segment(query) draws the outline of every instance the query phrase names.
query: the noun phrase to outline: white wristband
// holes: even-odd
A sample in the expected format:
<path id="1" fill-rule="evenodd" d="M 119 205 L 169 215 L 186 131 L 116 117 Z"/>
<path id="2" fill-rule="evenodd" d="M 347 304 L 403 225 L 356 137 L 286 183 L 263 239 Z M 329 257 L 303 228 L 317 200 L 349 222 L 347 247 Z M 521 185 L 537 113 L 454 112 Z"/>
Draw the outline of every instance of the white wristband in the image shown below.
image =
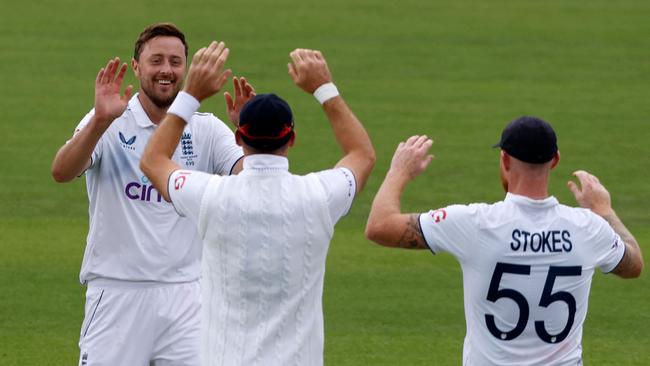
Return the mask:
<path id="1" fill-rule="evenodd" d="M 199 101 L 191 95 L 181 90 L 177 95 L 175 99 L 167 111 L 168 114 L 173 114 L 183 119 L 187 123 L 189 123 L 193 115 L 198 109 L 200 105 Z"/>
<path id="2" fill-rule="evenodd" d="M 322 106 L 326 101 L 340 95 L 336 87 L 331 81 L 322 85 L 315 90 L 313 94 L 318 101 Z"/>

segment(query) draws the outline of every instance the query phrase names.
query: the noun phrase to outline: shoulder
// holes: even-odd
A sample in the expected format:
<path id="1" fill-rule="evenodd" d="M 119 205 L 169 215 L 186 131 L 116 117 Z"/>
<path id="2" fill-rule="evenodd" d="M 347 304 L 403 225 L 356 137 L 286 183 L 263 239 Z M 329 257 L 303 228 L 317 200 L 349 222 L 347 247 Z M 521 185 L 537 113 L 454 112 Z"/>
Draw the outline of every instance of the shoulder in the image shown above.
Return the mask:
<path id="1" fill-rule="evenodd" d="M 322 185 L 327 188 L 334 187 L 338 186 L 342 188 L 351 188 L 354 192 L 356 183 L 355 178 L 353 173 L 350 169 L 343 167 L 328 169 L 308 174 L 314 176 L 318 178 Z"/>
<path id="2" fill-rule="evenodd" d="M 190 123 L 193 125 L 199 125 L 201 126 L 210 124 L 219 123 L 223 124 L 225 123 L 218 118 L 214 115 L 214 114 L 206 112 L 195 112 L 193 115 Z"/>
<path id="3" fill-rule="evenodd" d="M 469 224 L 476 225 L 477 228 L 483 228 L 487 229 L 500 226 L 504 223 L 514 220 L 518 217 L 508 203 L 503 201 L 493 203 L 481 203 L 459 204 L 454 204 L 438 210 L 433 210 L 428 213 L 435 219 L 442 215 L 447 216 L 453 221 L 465 221 Z"/>
<path id="4" fill-rule="evenodd" d="M 569 221 L 574 225 L 580 227 L 588 227 L 595 226 L 608 225 L 606 221 L 601 217 L 589 209 L 578 207 L 573 207 L 561 204 L 558 207 L 558 211 L 561 217 Z"/>
<path id="5" fill-rule="evenodd" d="M 190 122 L 188 127 L 195 132 L 199 132 L 209 134 L 214 134 L 218 135 L 227 134 L 232 134 L 232 132 L 226 123 L 211 113 L 195 112 Z"/>
<path id="6" fill-rule="evenodd" d="M 435 209 L 432 209 L 422 214 L 423 219 L 429 219 L 436 223 L 444 221 L 453 222 L 475 222 L 488 205 L 481 203 L 473 203 L 471 204 L 453 204 Z"/>

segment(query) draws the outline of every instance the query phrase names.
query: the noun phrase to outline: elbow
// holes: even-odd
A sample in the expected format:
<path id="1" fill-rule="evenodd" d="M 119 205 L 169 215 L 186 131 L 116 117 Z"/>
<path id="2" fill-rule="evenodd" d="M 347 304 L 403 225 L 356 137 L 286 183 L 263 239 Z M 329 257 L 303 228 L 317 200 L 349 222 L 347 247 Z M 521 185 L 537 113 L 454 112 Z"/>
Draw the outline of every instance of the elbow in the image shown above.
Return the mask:
<path id="1" fill-rule="evenodd" d="M 366 226 L 364 234 L 365 234 L 366 239 L 367 239 L 374 242 L 375 240 L 376 242 L 377 234 L 376 228 L 368 223 Z"/>
<path id="2" fill-rule="evenodd" d="M 369 171 L 373 171 L 371 170 L 375 167 L 376 161 L 376 153 L 374 149 L 375 148 L 370 147 L 370 148 L 366 155 L 366 163 Z"/>
<path id="3" fill-rule="evenodd" d="M 64 183 L 69 182 L 74 179 L 74 176 L 71 176 L 65 172 L 65 171 L 55 164 L 54 163 L 51 169 L 51 175 L 55 182 L 60 183 Z"/>
<path id="4" fill-rule="evenodd" d="M 644 262 L 642 254 L 640 248 L 636 242 L 635 244 L 636 248 L 636 252 L 634 258 L 633 264 L 627 274 L 626 278 L 639 278 L 643 270 L 644 264 Z"/>
<path id="5" fill-rule="evenodd" d="M 385 246 L 389 246 L 386 240 L 386 236 L 384 230 L 385 226 L 383 223 L 374 221 L 372 222 L 369 220 L 366 226 L 364 234 L 367 239 L 380 245 Z"/>
<path id="6" fill-rule="evenodd" d="M 643 270 L 644 264 L 642 258 L 639 258 L 638 263 L 634 267 L 630 273 L 628 278 L 639 278 Z"/>

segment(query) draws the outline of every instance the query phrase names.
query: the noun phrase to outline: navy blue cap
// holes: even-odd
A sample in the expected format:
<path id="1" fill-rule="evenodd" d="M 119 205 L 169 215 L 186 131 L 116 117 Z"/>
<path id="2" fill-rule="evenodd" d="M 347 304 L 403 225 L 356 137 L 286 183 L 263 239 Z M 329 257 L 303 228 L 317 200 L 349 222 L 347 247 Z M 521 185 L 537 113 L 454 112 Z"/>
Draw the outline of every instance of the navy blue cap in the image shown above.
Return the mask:
<path id="1" fill-rule="evenodd" d="M 259 94 L 254 97 L 245 104 L 240 113 L 240 119 L 238 130 L 243 141 L 248 145 L 254 148 L 265 151 L 273 151 L 285 145 L 291 138 L 293 130 L 293 117 L 291 109 L 286 101 L 274 94 Z"/>
<path id="2" fill-rule="evenodd" d="M 502 133 L 500 142 L 492 147 L 499 147 L 507 153 L 515 158 L 528 163 L 539 164 L 545 163 L 551 161 L 558 150 L 556 135 L 551 125 L 539 118 L 530 116 L 523 116 L 514 120 L 507 125 Z"/>

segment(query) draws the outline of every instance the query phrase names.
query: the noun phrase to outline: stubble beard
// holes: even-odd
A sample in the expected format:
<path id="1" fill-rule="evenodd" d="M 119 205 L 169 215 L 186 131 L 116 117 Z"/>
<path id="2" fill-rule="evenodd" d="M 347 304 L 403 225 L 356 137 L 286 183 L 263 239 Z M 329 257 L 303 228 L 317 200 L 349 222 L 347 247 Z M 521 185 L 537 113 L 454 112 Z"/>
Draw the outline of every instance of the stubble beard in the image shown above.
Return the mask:
<path id="1" fill-rule="evenodd" d="M 173 94 L 168 97 L 160 97 L 153 91 L 148 87 L 150 86 L 141 85 L 141 90 L 158 108 L 163 109 L 167 109 L 172 103 L 175 99 L 177 95 L 180 91 L 181 86 L 179 85 L 174 89 Z"/>

